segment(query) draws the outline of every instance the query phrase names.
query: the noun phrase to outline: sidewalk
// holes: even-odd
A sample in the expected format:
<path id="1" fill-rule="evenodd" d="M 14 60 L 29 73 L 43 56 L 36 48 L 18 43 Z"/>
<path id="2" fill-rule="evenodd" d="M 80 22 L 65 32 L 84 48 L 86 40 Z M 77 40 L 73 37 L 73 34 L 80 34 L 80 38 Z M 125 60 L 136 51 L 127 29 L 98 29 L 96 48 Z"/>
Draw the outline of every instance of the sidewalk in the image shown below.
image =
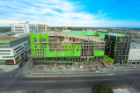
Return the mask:
<path id="1" fill-rule="evenodd" d="M 1 71 L 7 72 L 8 71 L 12 71 L 18 68 L 20 66 L 18 65 L 0 65 L 0 66 Z"/>

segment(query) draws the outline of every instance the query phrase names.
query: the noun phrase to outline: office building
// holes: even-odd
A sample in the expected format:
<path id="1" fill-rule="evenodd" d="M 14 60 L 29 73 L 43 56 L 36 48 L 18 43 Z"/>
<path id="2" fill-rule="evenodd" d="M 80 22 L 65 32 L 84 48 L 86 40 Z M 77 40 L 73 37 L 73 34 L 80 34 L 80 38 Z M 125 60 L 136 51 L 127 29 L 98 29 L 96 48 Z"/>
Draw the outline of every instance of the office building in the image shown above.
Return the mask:
<path id="1" fill-rule="evenodd" d="M 36 24 L 36 29 L 37 33 L 47 32 L 47 25 L 45 23 L 44 25 L 40 24 Z"/>
<path id="2" fill-rule="evenodd" d="M 46 32 L 48 33 L 40 34 L 31 34 L 30 38 L 31 42 L 31 53 L 33 58 L 33 62 L 35 65 L 38 64 L 44 64 L 57 63 L 61 64 L 61 63 L 65 64 L 80 63 L 86 63 L 99 62 L 103 61 L 104 55 L 104 50 L 105 44 L 104 40 L 98 37 L 94 36 L 85 36 L 73 34 L 64 33 L 52 32 Z"/>
<path id="3" fill-rule="evenodd" d="M 128 59 L 128 63 L 133 64 L 139 64 L 140 62 L 140 44 L 135 43 L 131 43 L 129 54 Z"/>
<path id="4" fill-rule="evenodd" d="M 36 25 L 32 24 L 29 24 L 29 22 L 27 22 L 23 23 L 11 24 L 11 32 L 18 33 L 23 33 L 27 34 L 36 33 Z"/>
<path id="5" fill-rule="evenodd" d="M 20 62 L 25 56 L 29 51 L 30 53 L 30 37 L 29 35 L 25 35 L 18 37 L 15 35 L 16 36 L 12 36 L 3 38 L 0 39 L 0 65 L 16 64 Z"/>

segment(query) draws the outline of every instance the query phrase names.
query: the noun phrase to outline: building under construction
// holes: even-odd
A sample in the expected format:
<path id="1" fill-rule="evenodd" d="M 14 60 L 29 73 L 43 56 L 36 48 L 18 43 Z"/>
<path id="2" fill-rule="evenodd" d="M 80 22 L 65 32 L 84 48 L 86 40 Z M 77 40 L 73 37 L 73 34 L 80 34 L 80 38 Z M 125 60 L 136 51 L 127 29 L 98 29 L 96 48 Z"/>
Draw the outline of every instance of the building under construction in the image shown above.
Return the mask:
<path id="1" fill-rule="evenodd" d="M 128 57 L 131 41 L 131 37 L 126 35 L 122 35 L 113 33 L 108 33 L 110 34 L 105 34 L 105 43 L 106 41 L 105 50 L 105 57 L 106 59 L 114 64 L 118 63 L 123 64 L 127 63 L 128 61 Z"/>
<path id="2" fill-rule="evenodd" d="M 69 63 L 67 64 L 78 63 L 86 63 L 99 62 L 103 61 L 104 55 L 105 43 L 104 39 L 98 38 L 100 37 L 92 36 L 85 36 L 73 34 L 64 33 L 50 32 L 46 32 L 48 33 L 38 34 L 31 34 L 30 37 L 31 47 L 31 51 L 33 59 L 33 61 L 34 65 L 39 64 L 48 64 L 55 63 L 64 64 Z"/>

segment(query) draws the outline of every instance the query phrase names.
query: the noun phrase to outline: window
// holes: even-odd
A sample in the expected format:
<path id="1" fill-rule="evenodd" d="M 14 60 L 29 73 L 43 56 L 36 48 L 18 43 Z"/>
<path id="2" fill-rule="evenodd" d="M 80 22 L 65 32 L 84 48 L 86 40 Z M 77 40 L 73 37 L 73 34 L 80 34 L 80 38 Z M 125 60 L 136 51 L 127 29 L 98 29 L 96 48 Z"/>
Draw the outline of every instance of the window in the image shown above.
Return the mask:
<path id="1" fill-rule="evenodd" d="M 16 51 L 16 53 L 23 49 L 25 47 L 20 48 L 20 49 Z"/>
<path id="2" fill-rule="evenodd" d="M 35 48 L 37 48 L 37 44 L 35 44 Z"/>
<path id="3" fill-rule="evenodd" d="M 21 47 L 21 46 L 18 47 L 14 49 L 15 50 Z"/>
<path id="4" fill-rule="evenodd" d="M 34 42 L 36 42 L 37 41 L 35 36 L 34 38 Z"/>
<path id="5" fill-rule="evenodd" d="M 13 58 L 15 56 L 3 56 L 3 58 Z"/>

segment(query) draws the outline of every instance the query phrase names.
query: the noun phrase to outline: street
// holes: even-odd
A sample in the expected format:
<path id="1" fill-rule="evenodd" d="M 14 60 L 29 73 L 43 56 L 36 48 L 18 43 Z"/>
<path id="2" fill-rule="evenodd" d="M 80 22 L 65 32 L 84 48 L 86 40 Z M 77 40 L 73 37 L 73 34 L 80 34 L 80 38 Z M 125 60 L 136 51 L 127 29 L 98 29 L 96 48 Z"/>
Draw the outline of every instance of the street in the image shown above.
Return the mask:
<path id="1" fill-rule="evenodd" d="M 104 82 L 108 82 L 111 86 L 112 87 L 119 87 L 128 86 L 132 86 L 138 90 L 140 91 L 140 75 L 138 74 L 129 74 L 121 75 L 105 76 L 87 77 L 70 77 L 64 78 L 66 77 L 60 78 L 29 78 L 23 77 L 23 75 L 19 73 L 21 72 L 15 71 L 12 72 L 4 73 L 0 75 L 0 81 L 1 79 L 0 86 L 0 93 L 2 93 L 2 91 L 22 90 L 36 90 L 53 89 L 76 89 L 89 88 L 89 90 L 91 89 L 93 85 L 99 83 Z"/>
<path id="2" fill-rule="evenodd" d="M 24 62 L 22 67 L 10 72 L 1 72 L 0 75 L 0 81 L 1 79 L 0 86 L 0 93 L 9 93 L 7 92 L 10 91 L 14 91 L 18 90 L 23 91 L 22 93 L 32 93 L 30 92 L 24 92 L 27 91 L 32 91 L 30 90 L 39 91 L 39 90 L 41 91 L 45 90 L 46 91 L 45 93 L 50 93 L 47 91 L 53 91 L 51 90 L 55 91 L 51 93 L 67 93 L 69 92 L 66 90 L 70 90 L 72 91 L 68 93 L 71 93 L 91 93 L 91 89 L 94 84 L 98 84 L 102 82 L 107 82 L 111 85 L 112 89 L 114 87 L 118 87 L 131 86 L 140 91 L 140 70 L 132 71 L 116 71 L 114 75 L 106 76 L 96 76 L 74 77 L 64 77 L 60 78 L 59 76 L 55 78 L 28 78 L 24 76 L 24 73 L 31 72 L 28 70 L 26 70 L 26 66 L 27 62 L 28 61 Z M 43 93 L 45 92 L 33 92 L 36 93 Z M 10 93 L 14 93 L 16 92 L 9 92 Z M 60 90 L 61 90 L 61 92 L 57 92 Z M 16 93 L 21 93 L 19 92 Z"/>

